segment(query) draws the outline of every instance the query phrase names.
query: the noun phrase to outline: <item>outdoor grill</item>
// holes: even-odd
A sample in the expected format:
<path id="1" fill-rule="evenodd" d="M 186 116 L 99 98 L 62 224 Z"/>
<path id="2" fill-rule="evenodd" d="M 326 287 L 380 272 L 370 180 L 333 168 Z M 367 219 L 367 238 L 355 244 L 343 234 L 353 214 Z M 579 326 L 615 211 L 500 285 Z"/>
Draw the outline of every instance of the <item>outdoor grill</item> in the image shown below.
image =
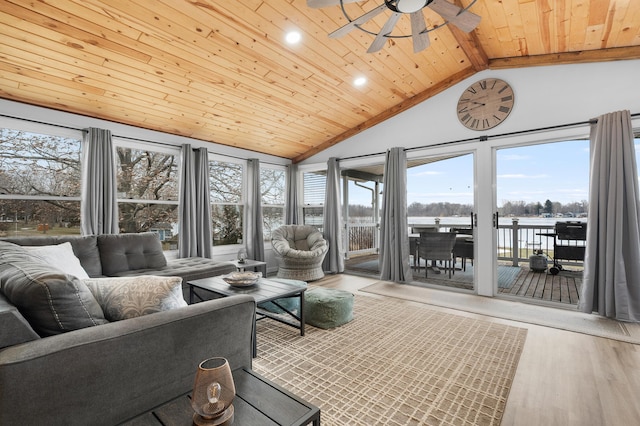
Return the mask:
<path id="1" fill-rule="evenodd" d="M 587 222 L 567 221 L 565 222 L 556 222 L 554 237 L 553 265 L 548 271 L 553 275 L 558 274 L 563 268 L 559 261 L 561 260 L 580 261 L 584 261 L 586 242 L 586 236 Z"/>

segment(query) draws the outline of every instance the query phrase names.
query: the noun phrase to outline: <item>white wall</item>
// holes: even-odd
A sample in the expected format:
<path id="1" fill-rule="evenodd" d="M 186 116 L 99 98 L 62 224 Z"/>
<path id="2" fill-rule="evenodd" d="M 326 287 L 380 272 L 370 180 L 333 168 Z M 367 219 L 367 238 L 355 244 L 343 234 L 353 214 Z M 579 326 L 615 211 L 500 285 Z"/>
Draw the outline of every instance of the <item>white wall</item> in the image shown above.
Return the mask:
<path id="1" fill-rule="evenodd" d="M 387 148 L 399 146 L 409 148 L 479 137 L 483 135 L 494 135 L 577 122 L 582 122 L 613 111 L 627 109 L 634 113 L 640 113 L 640 60 L 571 65 L 563 65 L 504 70 L 488 70 L 478 73 L 434 97 L 390 119 L 352 137 L 304 161 L 300 164 L 326 163 L 329 157 L 346 158 L 371 153 L 384 153 Z M 500 78 L 509 83 L 514 90 L 515 100 L 514 108 L 510 115 L 503 123 L 487 132 L 479 132 L 466 129 L 457 119 L 456 110 L 458 98 L 467 87 L 481 78 Z"/>

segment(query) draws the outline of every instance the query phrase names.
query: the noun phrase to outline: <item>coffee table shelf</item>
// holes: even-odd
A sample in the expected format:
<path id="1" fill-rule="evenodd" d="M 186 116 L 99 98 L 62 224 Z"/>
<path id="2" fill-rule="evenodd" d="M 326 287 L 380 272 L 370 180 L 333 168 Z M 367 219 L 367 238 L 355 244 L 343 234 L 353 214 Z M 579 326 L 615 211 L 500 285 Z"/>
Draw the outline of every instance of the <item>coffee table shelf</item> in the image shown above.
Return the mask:
<path id="1" fill-rule="evenodd" d="M 210 292 L 219 296 L 226 297 L 241 294 L 246 294 L 253 297 L 257 305 L 269 302 L 273 302 L 287 314 L 287 316 L 272 313 L 263 309 L 257 309 L 256 320 L 267 318 L 275 320 L 300 330 L 300 335 L 304 337 L 305 331 L 304 308 L 304 294 L 306 287 L 268 279 L 262 278 L 254 285 L 246 287 L 235 287 L 228 284 L 220 277 L 211 277 L 197 280 L 188 281 L 189 291 L 189 304 L 196 303 L 196 299 L 205 300 L 198 292 L 200 291 Z M 279 299 L 289 297 L 299 297 L 299 308 L 297 313 L 287 309 L 276 302 Z M 254 358 L 257 354 L 256 328 L 254 324 L 253 353 Z"/>
<path id="2" fill-rule="evenodd" d="M 314 426 L 320 426 L 320 409 L 249 369 L 238 369 L 233 372 L 234 382 L 236 389 L 236 397 L 233 402 L 235 413 L 234 425 L 251 426 L 302 426 L 310 424 Z M 154 409 L 123 424 L 127 426 L 193 426 L 192 417 L 194 412 L 190 404 L 189 394 L 185 394 Z"/>

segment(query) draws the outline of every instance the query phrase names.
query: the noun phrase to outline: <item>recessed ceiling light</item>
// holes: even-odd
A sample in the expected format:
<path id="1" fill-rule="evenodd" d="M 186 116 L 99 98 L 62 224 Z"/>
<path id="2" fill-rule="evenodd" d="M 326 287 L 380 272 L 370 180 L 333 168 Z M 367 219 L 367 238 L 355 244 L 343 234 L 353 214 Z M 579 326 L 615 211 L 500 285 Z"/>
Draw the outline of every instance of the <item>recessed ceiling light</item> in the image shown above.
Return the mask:
<path id="1" fill-rule="evenodd" d="M 367 79 L 366 78 L 361 76 L 362 77 L 357 77 L 354 81 L 354 85 L 357 86 L 362 86 L 366 83 Z"/>
<path id="2" fill-rule="evenodd" d="M 299 32 L 295 31 L 290 31 L 292 32 L 287 33 L 285 38 L 288 44 L 294 44 L 298 43 L 301 39 L 301 35 Z"/>

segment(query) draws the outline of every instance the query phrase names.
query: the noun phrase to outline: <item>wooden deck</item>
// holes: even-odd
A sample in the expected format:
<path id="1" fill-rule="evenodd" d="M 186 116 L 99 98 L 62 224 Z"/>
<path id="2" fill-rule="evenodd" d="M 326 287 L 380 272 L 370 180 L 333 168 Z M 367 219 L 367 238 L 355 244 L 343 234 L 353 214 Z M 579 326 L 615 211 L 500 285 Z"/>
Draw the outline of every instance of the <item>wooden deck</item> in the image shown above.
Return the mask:
<path id="1" fill-rule="evenodd" d="M 522 270 L 511 287 L 512 288 L 500 288 L 498 293 L 502 294 L 538 300 L 563 303 L 564 304 L 577 305 L 582 283 L 582 271 L 575 271 L 563 270 L 557 275 L 552 275 L 548 273 L 531 271 L 527 266 L 521 266 Z"/>
<path id="2" fill-rule="evenodd" d="M 499 294 L 533 300 L 560 303 L 568 305 L 577 305 L 582 283 L 582 271 L 577 269 L 572 270 L 564 269 L 557 275 L 552 275 L 548 273 L 531 271 L 527 265 L 523 263 L 520 266 L 518 274 L 506 284 L 499 285 Z M 444 273 L 439 275 L 431 273 L 425 279 L 423 267 L 414 271 L 414 282 L 433 284 L 448 287 L 471 290 L 473 289 L 473 266 L 468 264 L 465 271 L 458 269 L 450 279 Z M 377 254 L 351 258 L 345 262 L 345 272 L 360 275 L 375 277 L 379 276 L 379 271 L 377 263 Z"/>

